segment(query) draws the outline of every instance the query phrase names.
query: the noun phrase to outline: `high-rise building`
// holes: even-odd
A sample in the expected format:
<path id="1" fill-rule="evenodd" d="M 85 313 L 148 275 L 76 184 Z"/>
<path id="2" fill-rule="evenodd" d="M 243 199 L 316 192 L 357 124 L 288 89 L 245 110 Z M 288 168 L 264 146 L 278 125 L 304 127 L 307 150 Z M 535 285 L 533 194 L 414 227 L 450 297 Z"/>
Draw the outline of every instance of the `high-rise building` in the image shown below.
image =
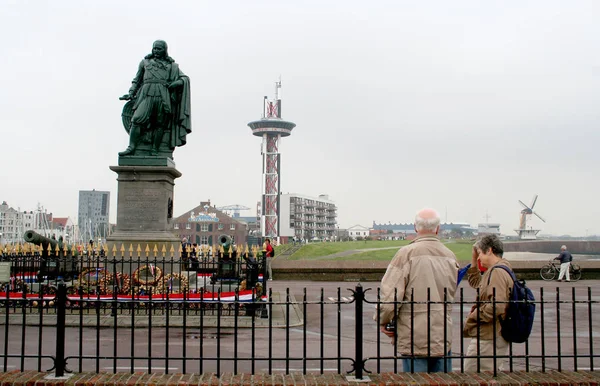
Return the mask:
<path id="1" fill-rule="evenodd" d="M 79 201 L 78 220 L 79 234 L 83 241 L 92 240 L 99 238 L 107 238 L 109 231 L 109 218 L 110 192 L 106 191 L 96 191 L 95 189 L 91 191 L 79 191 Z"/>
<path id="2" fill-rule="evenodd" d="M 336 236 L 338 227 L 337 220 L 337 208 L 334 202 L 330 200 L 328 195 L 321 195 L 317 198 L 298 194 L 282 194 L 280 197 L 280 223 L 281 237 L 296 238 L 296 240 L 334 240 Z"/>

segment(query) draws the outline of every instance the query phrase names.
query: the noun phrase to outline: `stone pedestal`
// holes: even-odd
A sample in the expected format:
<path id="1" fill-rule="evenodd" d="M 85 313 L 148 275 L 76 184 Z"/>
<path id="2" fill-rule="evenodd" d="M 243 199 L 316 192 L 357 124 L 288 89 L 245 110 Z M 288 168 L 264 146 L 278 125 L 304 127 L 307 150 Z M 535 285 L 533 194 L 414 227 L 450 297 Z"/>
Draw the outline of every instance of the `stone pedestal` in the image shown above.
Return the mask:
<path id="1" fill-rule="evenodd" d="M 119 252 L 123 245 L 126 251 L 125 256 L 129 256 L 129 248 L 133 244 L 135 259 L 138 245 L 142 248 L 142 257 L 145 258 L 145 251 L 147 244 L 151 251 L 150 256 L 154 256 L 153 252 L 155 244 L 159 251 L 158 256 L 162 256 L 162 249 L 164 245 L 167 250 L 167 258 L 171 257 L 170 249 L 173 245 L 176 258 L 179 258 L 180 239 L 172 232 L 174 180 L 182 175 L 174 166 L 111 166 L 110 169 L 118 174 L 117 215 L 116 231 L 107 238 L 107 245 L 110 257 L 114 245 Z M 120 252 L 116 256 L 121 256 Z"/>

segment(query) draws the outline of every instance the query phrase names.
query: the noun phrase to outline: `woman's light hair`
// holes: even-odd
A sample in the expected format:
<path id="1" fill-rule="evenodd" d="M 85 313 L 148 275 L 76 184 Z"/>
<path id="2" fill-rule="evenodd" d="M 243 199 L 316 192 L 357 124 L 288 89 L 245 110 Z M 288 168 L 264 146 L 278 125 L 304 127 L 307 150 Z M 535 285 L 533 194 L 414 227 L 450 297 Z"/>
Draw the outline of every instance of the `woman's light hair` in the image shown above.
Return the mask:
<path id="1" fill-rule="evenodd" d="M 417 232 L 429 232 L 434 233 L 440 224 L 440 217 L 436 210 L 431 209 L 427 208 L 419 211 L 415 218 L 415 228 Z M 428 214 L 426 218 L 423 218 L 422 215 L 424 213 Z"/>

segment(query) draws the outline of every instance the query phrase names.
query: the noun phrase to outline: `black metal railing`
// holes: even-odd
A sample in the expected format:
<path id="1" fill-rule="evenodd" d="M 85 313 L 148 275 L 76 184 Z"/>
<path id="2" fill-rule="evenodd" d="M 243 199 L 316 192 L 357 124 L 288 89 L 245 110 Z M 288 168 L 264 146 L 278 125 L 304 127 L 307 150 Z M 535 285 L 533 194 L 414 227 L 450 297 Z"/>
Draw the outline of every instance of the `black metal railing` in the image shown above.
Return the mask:
<path id="1" fill-rule="evenodd" d="M 52 280 L 36 271 L 33 275 L 20 268 L 32 266 L 36 256 L 2 256 L 2 262 L 12 262 L 10 278 L 2 283 L 0 294 L 0 319 L 3 341 L 0 345 L 1 371 L 20 370 L 54 371 L 57 377 L 69 371 L 183 372 L 284 373 L 350 373 L 360 380 L 369 372 L 401 372 L 403 362 L 422 358 L 413 352 L 398 354 L 398 343 L 382 334 L 375 312 L 382 304 L 378 291 L 363 288 L 360 284 L 351 289 L 311 287 L 262 291 L 266 286 L 246 290 L 241 284 L 249 275 L 242 259 L 236 285 L 212 276 L 219 270 L 205 276 L 200 263 L 193 272 L 188 262 L 172 258 L 109 258 L 102 256 L 82 256 L 76 260 L 77 271 L 68 282 L 59 274 Z M 595 348 L 600 342 L 600 319 L 593 315 L 599 311 L 598 296 L 591 287 L 551 288 L 534 288 L 537 310 L 532 334 L 525 344 L 509 344 L 507 355 L 495 350 L 487 356 L 479 352 L 472 356 L 479 364 L 491 359 L 496 373 L 504 362 L 507 371 L 594 370 L 597 356 Z M 465 318 L 478 298 L 476 290 L 460 287 L 451 301 L 448 292 L 442 300 L 432 301 L 429 290 L 424 301 L 415 301 L 415 294 L 409 294 L 407 302 L 399 300 L 389 303 L 396 311 L 406 307 L 413 312 L 420 307 L 429 315 L 436 308 L 443 307 L 443 320 L 452 320 L 452 326 L 412 325 L 412 330 L 430 337 L 432 329 L 444 327 L 444 340 L 452 338 L 451 350 L 443 344 L 453 371 L 464 371 L 470 339 L 461 337 Z M 164 275 L 196 273 L 196 284 L 154 280 L 158 267 Z M 126 274 L 131 282 L 124 292 Z M 260 269 L 266 276 L 265 268 L 259 261 Z M 445 362 L 442 371 L 450 371 Z"/>

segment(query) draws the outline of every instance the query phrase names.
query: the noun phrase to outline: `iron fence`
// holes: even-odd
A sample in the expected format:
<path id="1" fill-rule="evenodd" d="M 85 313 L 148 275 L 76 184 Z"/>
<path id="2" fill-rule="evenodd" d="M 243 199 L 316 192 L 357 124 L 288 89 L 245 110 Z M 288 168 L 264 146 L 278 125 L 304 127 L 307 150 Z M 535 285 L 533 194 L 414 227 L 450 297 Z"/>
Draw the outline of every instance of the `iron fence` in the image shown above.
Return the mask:
<path id="1" fill-rule="evenodd" d="M 10 269 L 13 273 L 0 292 L 0 320 L 3 342 L 0 346 L 1 369 L 52 371 L 59 375 L 69 371 L 116 371 L 248 373 L 350 373 L 360 380 L 369 372 L 399 372 L 404 359 L 419 359 L 416 355 L 397 355 L 397 345 L 380 332 L 378 320 L 372 320 L 376 310 L 382 303 L 377 290 L 366 290 L 359 284 L 350 289 L 337 288 L 326 291 L 315 286 L 299 289 L 243 289 L 241 283 L 247 279 L 247 267 L 239 267 L 242 274 L 233 283 L 210 276 L 205 281 L 197 279 L 207 277 L 201 270 L 196 271 L 196 285 L 146 283 L 159 268 L 163 276 L 190 271 L 189 261 L 159 258 L 117 259 L 96 256 L 77 259 L 78 271 L 69 282 L 41 277 L 42 281 L 35 283 L 18 269 Z M 510 344 L 507 355 L 473 355 L 479 361 L 491 357 L 494 361 L 494 373 L 504 361 L 508 371 L 595 370 L 600 322 L 593 315 L 599 311 L 599 295 L 591 287 L 549 288 L 534 288 L 537 311 L 532 335 L 525 344 Z M 476 291 L 460 286 L 453 300 L 391 302 L 393 308 L 409 307 L 443 305 L 453 322 L 447 333 L 452 337 L 452 349 L 448 355 L 454 371 L 464 371 L 469 339 L 461 337 L 465 316 L 476 302 Z M 131 277 L 128 291 L 123 292 L 119 274 Z M 4 261 L 12 260 L 17 268 L 22 256 L 5 256 Z M 429 324 L 413 328 L 427 333 L 436 326 Z M 258 269 L 265 274 L 265 266 Z"/>

